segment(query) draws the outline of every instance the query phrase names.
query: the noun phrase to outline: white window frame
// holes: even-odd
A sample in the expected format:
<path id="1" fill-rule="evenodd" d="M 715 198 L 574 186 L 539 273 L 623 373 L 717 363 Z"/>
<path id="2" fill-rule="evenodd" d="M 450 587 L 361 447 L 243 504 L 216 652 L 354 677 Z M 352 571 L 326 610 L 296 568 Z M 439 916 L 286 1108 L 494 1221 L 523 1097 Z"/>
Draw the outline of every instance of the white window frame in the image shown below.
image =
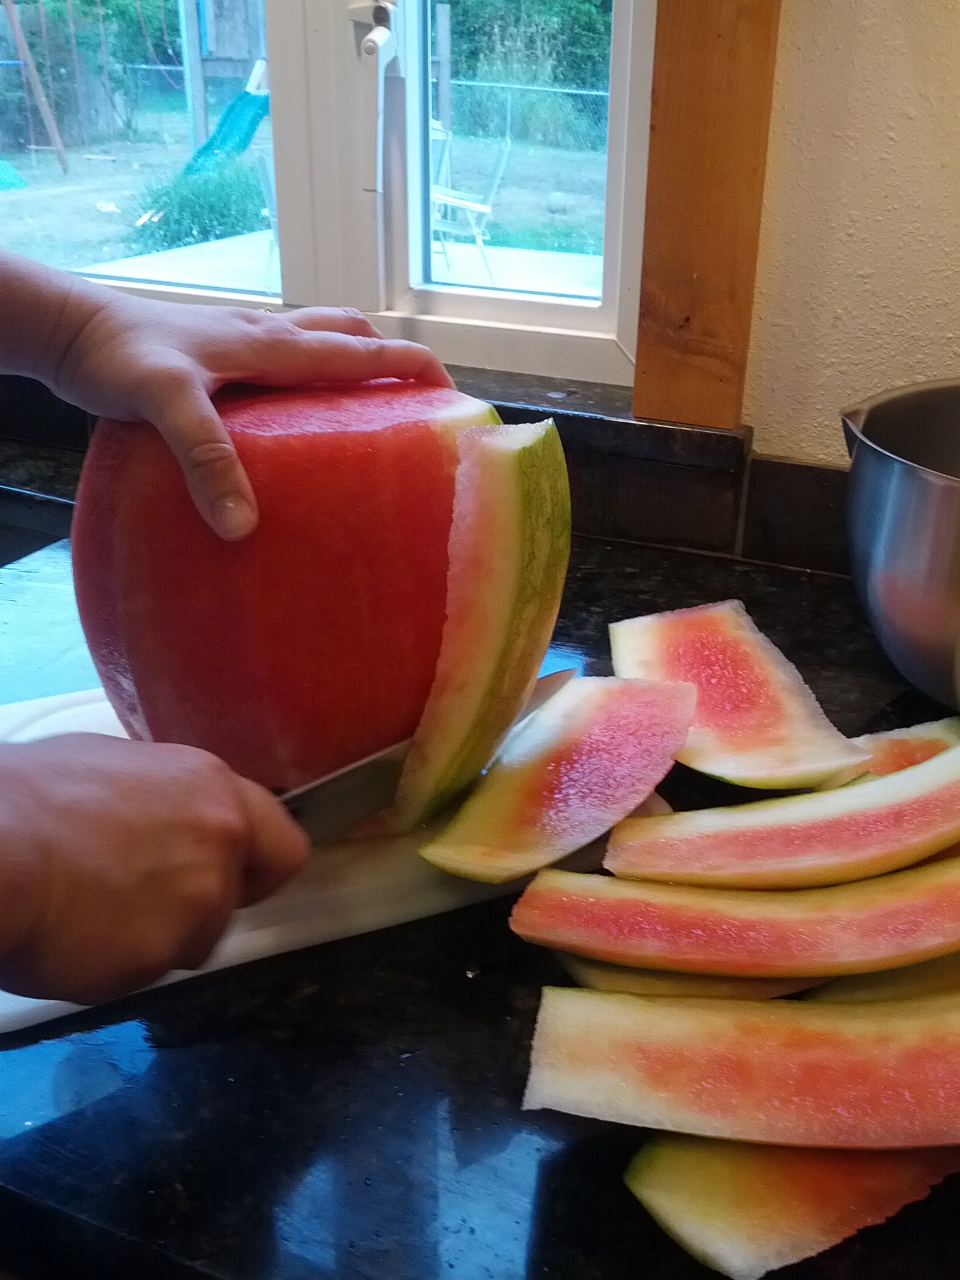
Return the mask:
<path id="1" fill-rule="evenodd" d="M 368 151 L 372 123 L 357 110 L 359 62 L 357 30 L 347 11 L 348 0 L 265 0 L 282 300 L 256 295 L 111 281 L 142 296 L 253 306 L 357 305 L 360 281 L 381 270 L 385 305 L 367 312 L 384 334 L 425 342 L 447 363 L 624 385 L 633 384 L 640 286 L 656 8 L 656 0 L 614 0 L 613 16 L 602 300 L 598 302 L 433 285 L 413 290 L 409 285 L 409 231 L 416 233 L 416 174 L 406 183 L 407 131 L 419 103 L 419 76 L 387 76 L 384 139 L 383 255 L 369 222 L 369 200 L 363 196 L 359 168 Z M 417 30 L 403 9 L 422 0 L 401 0 L 396 31 L 402 68 L 415 65 Z"/>
<path id="2" fill-rule="evenodd" d="M 379 314 L 378 322 L 397 334 L 427 343 L 451 363 L 631 385 L 633 381 L 641 268 L 656 6 L 654 0 L 614 0 L 613 15 L 602 299 L 550 298 L 441 285 L 410 288 L 411 271 L 402 257 L 403 230 L 393 248 L 392 262 L 404 270 L 393 273 L 391 307 Z M 420 174 L 411 175 L 407 209 L 411 260 L 420 235 Z M 416 127 L 420 117 L 420 77 L 406 76 L 408 131 Z M 418 36 L 413 23 L 403 33 L 409 48 Z M 416 138 L 407 137 L 407 155 L 416 153 Z M 401 190 L 395 177 L 393 191 Z"/>

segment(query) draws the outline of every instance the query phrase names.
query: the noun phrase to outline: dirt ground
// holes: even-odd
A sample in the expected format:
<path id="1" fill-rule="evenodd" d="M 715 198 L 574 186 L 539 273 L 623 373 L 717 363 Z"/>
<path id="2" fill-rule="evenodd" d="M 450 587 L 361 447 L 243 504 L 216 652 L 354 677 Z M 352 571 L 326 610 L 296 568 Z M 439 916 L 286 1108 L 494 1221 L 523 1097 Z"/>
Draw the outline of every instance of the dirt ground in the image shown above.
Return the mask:
<path id="1" fill-rule="evenodd" d="M 6 248 L 59 267 L 75 269 L 131 255 L 129 233 L 141 210 L 140 194 L 146 186 L 179 170 L 191 154 L 187 117 L 183 112 L 166 112 L 150 120 L 150 142 L 108 144 L 67 150 L 68 173 L 64 175 L 53 150 L 2 154 L 28 184 L 22 189 L 0 190 L 0 242 Z"/>
<path id="2" fill-rule="evenodd" d="M 132 255 L 129 234 L 143 207 L 141 194 L 147 185 L 178 172 L 191 153 L 186 114 L 169 112 L 150 121 L 151 142 L 123 143 L 69 151 L 69 173 L 64 176 L 52 150 L 2 155 L 26 179 L 26 188 L 0 191 L 0 245 L 58 267 L 77 269 Z M 496 242 L 521 247 L 561 247 L 597 252 L 602 235 L 605 161 L 601 153 L 572 152 L 514 144 L 495 198 L 489 229 Z M 500 145 L 495 141 L 455 137 L 451 152 L 450 182 L 458 189 L 481 198 L 487 193 Z"/>

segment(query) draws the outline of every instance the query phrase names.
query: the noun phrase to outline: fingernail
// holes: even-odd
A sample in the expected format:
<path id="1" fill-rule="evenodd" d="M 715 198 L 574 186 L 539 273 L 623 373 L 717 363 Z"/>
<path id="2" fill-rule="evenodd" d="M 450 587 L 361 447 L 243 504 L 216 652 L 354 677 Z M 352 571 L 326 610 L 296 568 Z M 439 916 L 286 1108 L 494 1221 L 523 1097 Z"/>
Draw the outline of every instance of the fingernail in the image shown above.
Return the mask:
<path id="1" fill-rule="evenodd" d="M 256 525 L 257 520 L 255 511 L 245 498 L 238 496 L 220 498 L 215 504 L 212 512 L 214 527 L 219 536 L 227 540 L 238 540 L 248 535 Z"/>

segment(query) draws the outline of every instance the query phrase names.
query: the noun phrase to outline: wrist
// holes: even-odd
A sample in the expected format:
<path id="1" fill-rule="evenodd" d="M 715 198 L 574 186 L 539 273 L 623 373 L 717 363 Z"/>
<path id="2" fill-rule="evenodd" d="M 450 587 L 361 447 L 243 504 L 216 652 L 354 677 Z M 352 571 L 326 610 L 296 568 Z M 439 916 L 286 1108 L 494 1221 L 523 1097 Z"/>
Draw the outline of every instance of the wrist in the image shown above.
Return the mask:
<path id="1" fill-rule="evenodd" d="M 113 299 L 113 292 L 102 286 L 92 284 L 75 275 L 0 251 L 0 291 L 4 304 L 0 320 L 0 372 L 34 377 L 55 389 L 61 380 L 63 367 L 82 332 Z"/>

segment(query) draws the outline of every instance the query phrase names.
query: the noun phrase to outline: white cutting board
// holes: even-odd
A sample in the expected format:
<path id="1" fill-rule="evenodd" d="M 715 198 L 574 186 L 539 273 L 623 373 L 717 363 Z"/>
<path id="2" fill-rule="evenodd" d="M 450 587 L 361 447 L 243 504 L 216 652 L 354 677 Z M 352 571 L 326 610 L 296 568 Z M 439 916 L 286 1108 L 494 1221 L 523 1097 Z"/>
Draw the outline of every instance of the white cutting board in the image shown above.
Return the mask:
<path id="1" fill-rule="evenodd" d="M 161 981 L 166 984 L 271 955 L 428 916 L 512 891 L 513 886 L 482 885 L 453 877 L 431 866 L 416 855 L 414 839 L 403 841 L 356 843 L 317 849 L 306 869 L 265 901 L 239 911 L 204 966 L 198 971 L 174 971 Z M 23 742 L 64 733 L 89 731 L 126 736 L 100 689 L 0 706 L 0 741 Z M 76 1011 L 80 1005 L 24 998 L 0 991 L 0 1034 Z"/>

